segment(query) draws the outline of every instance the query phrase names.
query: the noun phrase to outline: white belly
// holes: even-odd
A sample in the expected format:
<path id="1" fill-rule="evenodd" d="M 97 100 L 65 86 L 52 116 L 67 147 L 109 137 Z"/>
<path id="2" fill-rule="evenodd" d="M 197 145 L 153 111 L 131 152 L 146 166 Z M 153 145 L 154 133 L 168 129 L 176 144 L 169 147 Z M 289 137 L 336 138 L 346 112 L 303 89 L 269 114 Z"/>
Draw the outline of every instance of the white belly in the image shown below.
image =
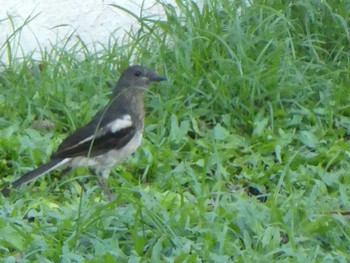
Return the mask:
<path id="1" fill-rule="evenodd" d="M 104 177 L 108 177 L 110 171 L 116 164 L 120 163 L 128 157 L 137 150 L 141 143 L 142 135 L 141 131 L 137 131 L 134 136 L 125 146 L 120 149 L 116 150 L 114 149 L 109 151 L 102 155 L 93 157 L 92 158 L 80 157 L 74 158 L 71 163 L 71 166 L 87 166 L 93 169 Z"/>

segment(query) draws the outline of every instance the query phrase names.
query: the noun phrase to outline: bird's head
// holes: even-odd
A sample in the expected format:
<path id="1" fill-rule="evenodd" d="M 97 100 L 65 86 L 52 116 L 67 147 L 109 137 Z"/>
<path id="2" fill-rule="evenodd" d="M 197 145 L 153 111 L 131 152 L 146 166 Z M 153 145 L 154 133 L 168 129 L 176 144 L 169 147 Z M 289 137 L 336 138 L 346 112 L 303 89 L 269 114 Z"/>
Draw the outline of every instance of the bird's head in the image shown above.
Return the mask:
<path id="1" fill-rule="evenodd" d="M 136 87 L 144 88 L 146 87 L 153 82 L 157 82 L 161 81 L 166 80 L 166 78 L 159 75 L 155 72 L 151 70 L 146 67 L 138 65 L 134 65 L 136 66 L 131 66 L 125 70 L 123 71 L 117 84 L 117 88 Z"/>

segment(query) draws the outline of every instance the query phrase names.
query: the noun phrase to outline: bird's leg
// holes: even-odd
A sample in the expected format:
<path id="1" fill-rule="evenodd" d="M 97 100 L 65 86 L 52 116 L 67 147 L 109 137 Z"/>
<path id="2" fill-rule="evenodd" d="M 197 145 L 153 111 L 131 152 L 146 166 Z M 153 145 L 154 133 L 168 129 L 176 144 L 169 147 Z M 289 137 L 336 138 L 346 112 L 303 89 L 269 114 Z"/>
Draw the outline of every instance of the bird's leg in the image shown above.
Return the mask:
<path id="1" fill-rule="evenodd" d="M 109 201 L 114 201 L 115 199 L 115 195 L 111 193 L 109 186 L 107 185 L 103 177 L 98 176 L 97 180 L 98 180 L 99 183 L 102 188 L 104 193 L 107 197 Z"/>
<path id="2" fill-rule="evenodd" d="M 102 188 L 105 195 L 109 201 L 114 201 L 115 199 L 115 195 L 111 192 L 109 187 L 105 181 L 103 176 L 101 176 L 92 169 L 90 169 L 91 173 L 96 175 L 97 176 L 97 180 L 99 184 Z"/>

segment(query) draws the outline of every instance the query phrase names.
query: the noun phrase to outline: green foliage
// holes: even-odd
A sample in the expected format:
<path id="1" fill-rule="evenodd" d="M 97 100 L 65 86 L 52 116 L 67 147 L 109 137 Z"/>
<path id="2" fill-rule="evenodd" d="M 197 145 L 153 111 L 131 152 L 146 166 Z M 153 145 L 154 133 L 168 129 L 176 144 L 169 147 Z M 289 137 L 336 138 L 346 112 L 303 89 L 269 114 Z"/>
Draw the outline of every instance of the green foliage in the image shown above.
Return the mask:
<path id="1" fill-rule="evenodd" d="M 165 20 L 158 20 L 114 6 L 137 18 L 140 28 L 129 32 L 123 41 L 112 38 L 109 46 L 99 46 L 99 51 L 91 52 L 82 41 L 59 43 L 48 50 L 41 50 L 40 62 L 29 56 L 19 60 L 12 57 L 11 43 L 13 36 L 0 48 L 0 54 L 6 55 L 10 63 L 1 65 L 0 78 L 0 171 L 3 186 L 46 160 L 65 136 L 88 121 L 107 102 L 110 91 L 107 82 L 116 80 L 121 69 L 130 64 L 144 64 L 167 76 L 168 81 L 155 86 L 146 94 L 147 118 L 142 148 L 107 180 L 116 197 L 115 201 L 107 203 L 95 178 L 85 169 L 78 169 L 61 179 L 57 171 L 16 191 L 8 198 L 0 198 L 0 257 L 2 262 L 268 262 L 349 262 L 350 227 L 345 212 L 349 211 L 350 159 L 348 138 L 350 133 L 349 63 L 350 59 L 350 6 L 348 1 L 317 1 L 256 0 L 248 5 L 246 1 L 212 0 L 200 5 L 193 1 L 176 1 L 176 7 L 160 2 L 165 12 Z M 33 121 L 42 124 L 34 128 Z"/>

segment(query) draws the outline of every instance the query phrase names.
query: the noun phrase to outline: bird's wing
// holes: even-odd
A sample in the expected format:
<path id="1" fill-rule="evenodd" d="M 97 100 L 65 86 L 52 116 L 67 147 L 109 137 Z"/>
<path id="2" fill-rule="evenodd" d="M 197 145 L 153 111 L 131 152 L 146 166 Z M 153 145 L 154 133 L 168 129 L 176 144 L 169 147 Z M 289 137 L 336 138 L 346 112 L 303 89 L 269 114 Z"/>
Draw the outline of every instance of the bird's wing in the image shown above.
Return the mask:
<path id="1" fill-rule="evenodd" d="M 136 128 L 133 122 L 132 118 L 129 114 L 125 114 L 108 118 L 102 118 L 103 113 L 99 112 L 90 123 L 78 129 L 61 143 L 56 152 L 52 154 L 51 159 L 62 158 L 69 158 L 81 156 L 88 157 L 93 157 L 105 153 L 111 149 L 119 149 L 126 145 L 133 137 L 136 132 Z"/>

